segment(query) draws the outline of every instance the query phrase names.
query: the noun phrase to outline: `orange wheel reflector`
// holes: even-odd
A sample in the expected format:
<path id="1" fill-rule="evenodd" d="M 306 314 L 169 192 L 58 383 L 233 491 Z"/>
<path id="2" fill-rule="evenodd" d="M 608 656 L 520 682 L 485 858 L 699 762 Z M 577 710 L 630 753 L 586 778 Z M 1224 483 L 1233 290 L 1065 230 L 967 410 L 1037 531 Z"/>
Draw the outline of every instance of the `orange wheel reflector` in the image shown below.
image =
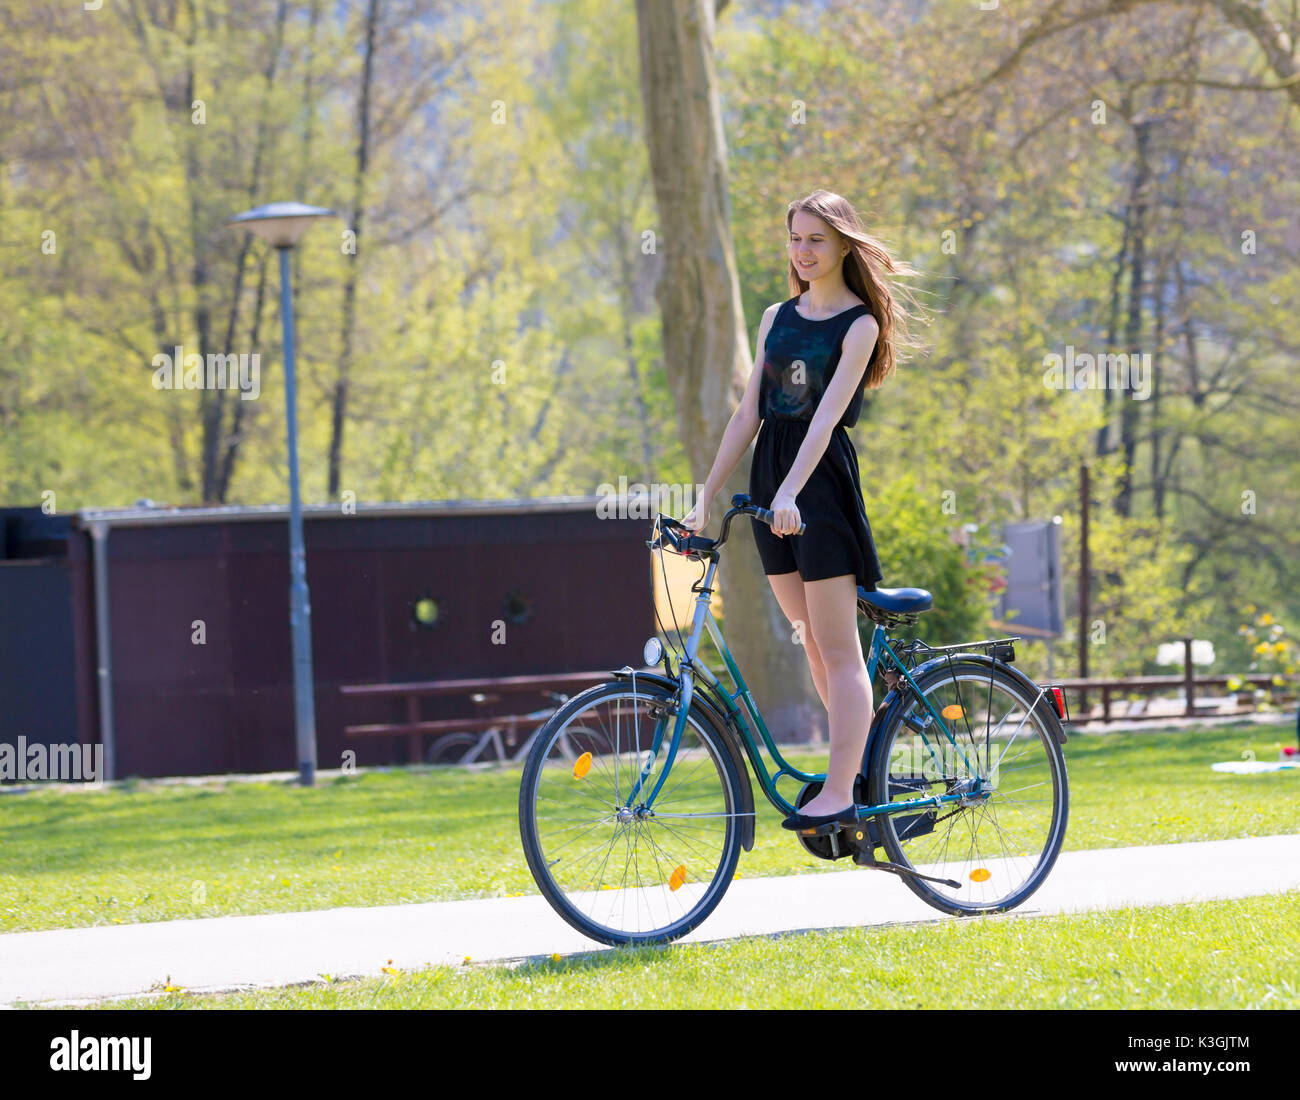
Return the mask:
<path id="1" fill-rule="evenodd" d="M 955 720 L 964 716 L 964 708 L 958 704 L 950 704 L 941 711 L 943 717 L 950 720 Z"/>
<path id="2" fill-rule="evenodd" d="M 576 761 L 573 768 L 573 774 L 574 778 L 579 779 L 583 778 L 588 772 L 591 766 L 592 760 L 592 752 L 584 752 Z"/>
<path id="3" fill-rule="evenodd" d="M 991 877 L 991 873 L 986 868 L 977 868 L 971 872 L 969 876 L 971 880 L 978 882 L 983 882 L 987 880 Z"/>
<path id="4" fill-rule="evenodd" d="M 686 875 L 686 870 L 684 865 L 679 865 L 672 873 L 669 880 L 669 889 L 674 892 L 680 888 L 685 881 Z"/>

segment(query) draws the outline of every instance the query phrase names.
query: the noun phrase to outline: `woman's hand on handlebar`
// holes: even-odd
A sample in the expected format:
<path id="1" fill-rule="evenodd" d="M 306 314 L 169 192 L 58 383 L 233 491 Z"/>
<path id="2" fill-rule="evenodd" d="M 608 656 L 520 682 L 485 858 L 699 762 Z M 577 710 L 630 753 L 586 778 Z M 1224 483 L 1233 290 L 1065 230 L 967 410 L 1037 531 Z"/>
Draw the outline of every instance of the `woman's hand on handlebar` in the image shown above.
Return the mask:
<path id="1" fill-rule="evenodd" d="M 780 536 L 798 533 L 802 522 L 794 495 L 783 491 L 777 493 L 772 501 L 770 509 L 773 513 L 772 532 Z"/>
<path id="2" fill-rule="evenodd" d="M 693 508 L 681 522 L 686 527 L 694 533 L 699 533 L 707 527 L 710 516 L 710 500 L 706 497 L 701 497 Z"/>

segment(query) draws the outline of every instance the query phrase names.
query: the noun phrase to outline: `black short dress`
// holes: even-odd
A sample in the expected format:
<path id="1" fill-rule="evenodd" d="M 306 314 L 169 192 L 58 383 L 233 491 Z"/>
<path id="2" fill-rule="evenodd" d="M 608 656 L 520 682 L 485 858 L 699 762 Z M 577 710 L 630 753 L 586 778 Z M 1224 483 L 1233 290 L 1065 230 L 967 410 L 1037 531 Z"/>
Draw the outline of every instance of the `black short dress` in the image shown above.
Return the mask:
<path id="1" fill-rule="evenodd" d="M 861 407 L 867 372 L 829 440 L 825 453 L 794 501 L 806 526 L 804 534 L 777 536 L 766 523 L 751 519 L 756 544 L 765 574 L 797 573 L 807 582 L 851 573 L 862 587 L 873 591 L 883 576 L 863 501 L 857 456 L 846 430 L 856 423 Z M 839 364 L 844 336 L 854 321 L 872 311 L 863 303 L 821 320 L 809 320 L 796 312 L 797 297 L 782 304 L 767 335 L 759 397 L 760 426 L 750 473 L 749 495 L 753 502 L 767 509 L 796 458 L 817 407 Z"/>

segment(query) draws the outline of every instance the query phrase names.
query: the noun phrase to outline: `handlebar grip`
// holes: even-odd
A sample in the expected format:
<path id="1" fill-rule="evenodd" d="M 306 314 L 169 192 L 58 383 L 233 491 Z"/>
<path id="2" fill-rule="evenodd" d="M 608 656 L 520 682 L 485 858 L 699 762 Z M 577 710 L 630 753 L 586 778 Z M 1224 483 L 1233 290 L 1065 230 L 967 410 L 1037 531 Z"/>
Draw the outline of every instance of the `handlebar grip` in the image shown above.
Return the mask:
<path id="1" fill-rule="evenodd" d="M 774 523 L 774 515 L 772 511 L 757 506 L 755 510 L 756 518 L 770 526 Z M 803 534 L 806 529 L 806 523 L 801 522 L 800 527 L 797 534 Z"/>
<path id="2" fill-rule="evenodd" d="M 692 550 L 691 542 L 693 535 L 692 530 L 671 517 L 661 515 L 661 542 L 665 541 L 675 551 L 679 553 L 688 553 Z"/>

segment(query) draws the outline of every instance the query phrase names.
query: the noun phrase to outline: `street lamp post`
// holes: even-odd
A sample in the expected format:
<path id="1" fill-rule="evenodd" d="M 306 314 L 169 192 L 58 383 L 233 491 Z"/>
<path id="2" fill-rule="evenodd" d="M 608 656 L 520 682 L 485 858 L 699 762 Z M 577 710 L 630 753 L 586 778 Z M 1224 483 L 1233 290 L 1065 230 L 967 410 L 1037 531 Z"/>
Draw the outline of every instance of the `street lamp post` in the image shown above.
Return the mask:
<path id="1" fill-rule="evenodd" d="M 226 226 L 246 229 L 273 245 L 279 251 L 285 372 L 285 389 L 290 500 L 290 612 L 295 708 L 295 730 L 300 785 L 313 786 L 317 761 L 312 666 L 309 593 L 306 576 L 298 465 L 293 313 L 292 308 L 290 252 L 304 232 L 317 219 L 336 216 L 333 211 L 290 201 L 265 204 L 227 219 Z"/>

